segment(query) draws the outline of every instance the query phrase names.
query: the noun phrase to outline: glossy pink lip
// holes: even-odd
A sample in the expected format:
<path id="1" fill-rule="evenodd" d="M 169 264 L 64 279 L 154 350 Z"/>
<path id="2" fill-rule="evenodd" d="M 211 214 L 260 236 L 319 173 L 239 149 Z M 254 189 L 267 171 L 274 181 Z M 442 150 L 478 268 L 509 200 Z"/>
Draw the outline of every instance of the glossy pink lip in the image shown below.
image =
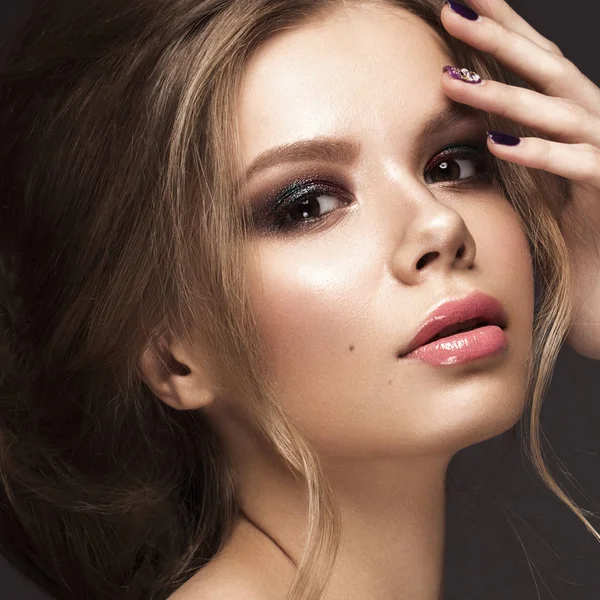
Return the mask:
<path id="1" fill-rule="evenodd" d="M 472 319 L 479 319 L 490 325 L 495 325 L 503 329 L 507 326 L 507 315 L 500 302 L 488 294 L 477 291 L 460 300 L 445 302 L 434 310 L 426 319 L 413 339 L 399 356 L 401 358 L 409 354 L 414 350 L 426 344 L 448 326 Z M 460 335 L 464 337 L 468 332 L 454 335 Z M 437 341 L 442 342 L 445 338 Z"/>

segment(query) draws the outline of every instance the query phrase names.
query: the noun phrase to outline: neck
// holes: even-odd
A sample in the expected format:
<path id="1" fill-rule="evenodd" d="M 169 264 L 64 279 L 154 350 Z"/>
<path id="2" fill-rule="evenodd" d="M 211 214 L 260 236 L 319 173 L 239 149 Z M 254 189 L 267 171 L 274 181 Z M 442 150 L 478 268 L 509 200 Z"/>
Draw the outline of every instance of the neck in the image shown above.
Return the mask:
<path id="1" fill-rule="evenodd" d="M 334 579 L 341 588 L 330 598 L 351 598 L 352 590 L 362 590 L 356 597 L 383 600 L 440 600 L 442 586 L 445 522 L 445 476 L 448 462 L 437 457 L 413 457 L 409 459 L 375 459 L 341 465 L 329 474 L 336 500 L 340 503 L 343 526 L 343 539 L 338 566 Z"/>
<path id="2" fill-rule="evenodd" d="M 450 456 L 422 456 L 418 457 L 400 457 L 322 460 L 322 467 L 329 480 L 341 513 L 342 539 L 330 582 L 323 600 L 365 600 L 441 600 L 445 521 L 445 478 Z M 267 455 L 249 444 L 241 443 L 238 435 L 233 459 L 238 475 L 239 497 L 246 540 L 264 538 L 274 550 L 272 560 L 279 561 L 278 574 L 288 574 L 279 581 L 286 590 L 291 586 L 306 538 L 307 496 L 294 480 L 274 465 Z"/>

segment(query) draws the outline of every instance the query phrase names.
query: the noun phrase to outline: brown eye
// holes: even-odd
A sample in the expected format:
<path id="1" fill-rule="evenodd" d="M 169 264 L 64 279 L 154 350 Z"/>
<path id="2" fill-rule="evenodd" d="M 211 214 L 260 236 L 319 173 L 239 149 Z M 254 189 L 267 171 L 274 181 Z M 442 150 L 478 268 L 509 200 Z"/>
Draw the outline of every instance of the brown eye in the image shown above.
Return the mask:
<path id="1" fill-rule="evenodd" d="M 324 194 L 318 194 L 314 193 L 292 203 L 283 214 L 285 218 L 282 218 L 280 222 L 297 221 L 317 218 L 334 210 L 336 204 L 340 201 L 333 196 Z"/>
<path id="2" fill-rule="evenodd" d="M 347 192 L 328 182 L 318 181 L 297 181 L 286 187 L 278 196 L 266 214 L 259 219 L 269 231 L 278 231 L 298 229 L 305 227 L 309 227 L 326 218 L 328 214 L 336 211 L 339 207 L 350 203 Z"/>
<path id="3" fill-rule="evenodd" d="M 487 167 L 487 162 L 486 157 L 477 149 L 465 146 L 450 149 L 440 154 L 440 158 L 435 158 L 425 170 L 425 179 L 426 183 L 433 183 L 474 180 L 486 175 L 485 168 L 483 174 L 480 172 L 482 167 Z"/>

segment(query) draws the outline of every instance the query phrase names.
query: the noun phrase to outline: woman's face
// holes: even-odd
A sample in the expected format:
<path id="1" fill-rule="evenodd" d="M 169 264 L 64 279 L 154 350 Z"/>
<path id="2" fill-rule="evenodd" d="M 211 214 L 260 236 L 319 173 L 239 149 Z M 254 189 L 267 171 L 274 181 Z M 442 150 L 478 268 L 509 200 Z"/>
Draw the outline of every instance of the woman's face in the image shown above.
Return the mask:
<path id="1" fill-rule="evenodd" d="M 321 20 L 275 35 L 255 54 L 246 71 L 238 110 L 244 164 L 247 169 L 263 153 L 298 142 L 325 141 L 330 145 L 306 146 L 284 159 L 281 155 L 258 164 L 248 178 L 248 198 L 258 221 L 250 241 L 258 257 L 257 270 L 251 272 L 250 295 L 281 405 L 322 453 L 331 457 L 412 454 L 452 451 L 503 432 L 519 418 L 525 402 L 526 370 L 531 344 L 534 289 L 528 242 L 510 203 L 483 178 L 471 178 L 486 169 L 466 146 L 486 152 L 484 115 L 464 113 L 423 133 L 426 123 L 453 104 L 441 89 L 442 66 L 453 63 L 440 37 L 418 18 L 403 10 L 387 5 L 366 4 L 344 8 Z M 432 308 L 444 300 L 464 297 L 477 289 L 498 298 L 508 314 L 508 350 L 498 355 L 459 364 L 439 366 L 398 358 Z M 450 146 L 461 146 L 465 152 L 445 163 L 440 154 Z M 280 198 L 296 202 L 271 217 L 267 211 Z"/>

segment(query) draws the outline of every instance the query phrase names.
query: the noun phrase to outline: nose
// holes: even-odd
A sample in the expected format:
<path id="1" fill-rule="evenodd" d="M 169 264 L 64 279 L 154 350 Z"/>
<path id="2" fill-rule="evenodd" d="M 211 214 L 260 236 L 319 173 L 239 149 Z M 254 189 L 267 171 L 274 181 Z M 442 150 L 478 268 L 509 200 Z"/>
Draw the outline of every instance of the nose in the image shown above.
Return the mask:
<path id="1" fill-rule="evenodd" d="M 461 215 L 452 208 L 434 199 L 420 203 L 417 215 L 408 228 L 408 233 L 398 245 L 393 257 L 392 268 L 396 277 L 407 285 L 415 285 L 427 278 L 449 276 L 454 270 L 468 270 L 473 267 L 476 251 L 475 241 Z"/>

